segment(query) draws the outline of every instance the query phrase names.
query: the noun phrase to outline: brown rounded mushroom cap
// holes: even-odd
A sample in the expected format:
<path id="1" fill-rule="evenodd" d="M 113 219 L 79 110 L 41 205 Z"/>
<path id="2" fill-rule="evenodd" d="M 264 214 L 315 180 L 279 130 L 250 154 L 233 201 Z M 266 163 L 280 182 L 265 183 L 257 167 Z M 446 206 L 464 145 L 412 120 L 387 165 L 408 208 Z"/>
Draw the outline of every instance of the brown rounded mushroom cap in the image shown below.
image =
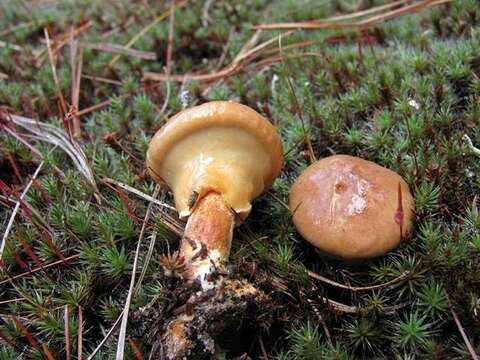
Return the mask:
<path id="1" fill-rule="evenodd" d="M 396 173 L 367 160 L 345 155 L 337 155 L 322 159 L 308 167 L 293 185 L 290 196 L 290 208 L 293 214 L 293 220 L 297 229 L 302 236 L 321 251 L 333 256 L 345 259 L 359 259 L 375 257 L 384 254 L 398 245 L 403 237 L 409 233 L 412 226 L 414 203 L 407 183 Z"/>
<path id="2" fill-rule="evenodd" d="M 167 184 L 173 191 L 177 209 L 182 218 L 189 217 L 195 197 L 199 199 L 209 192 L 213 191 L 221 194 L 226 202 L 244 219 L 251 210 L 251 200 L 269 188 L 281 170 L 283 159 L 282 145 L 274 126 L 265 118 L 249 107 L 230 101 L 215 101 L 184 110 L 173 117 L 154 135 L 147 152 L 147 165 L 150 175 L 158 182 Z"/>

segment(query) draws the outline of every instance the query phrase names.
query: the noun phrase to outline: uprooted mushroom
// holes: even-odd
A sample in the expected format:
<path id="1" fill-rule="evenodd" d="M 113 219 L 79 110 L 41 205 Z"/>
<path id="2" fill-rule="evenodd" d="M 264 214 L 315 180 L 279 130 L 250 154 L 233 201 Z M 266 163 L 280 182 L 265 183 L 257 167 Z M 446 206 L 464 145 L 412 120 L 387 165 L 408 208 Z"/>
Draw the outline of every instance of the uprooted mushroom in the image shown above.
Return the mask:
<path id="1" fill-rule="evenodd" d="M 204 315 L 206 302 L 217 307 L 219 302 L 236 298 L 241 302 L 262 297 L 259 290 L 244 281 L 228 279 L 227 262 L 230 252 L 234 227 L 240 224 L 250 213 L 252 200 L 268 189 L 280 172 L 283 161 L 282 145 L 274 126 L 266 119 L 251 108 L 234 102 L 216 101 L 184 110 L 169 120 L 153 137 L 147 153 L 147 165 L 149 173 L 157 182 L 167 185 L 172 191 L 180 218 L 188 220 L 178 253 L 164 259 L 165 272 L 200 287 L 201 291 L 190 298 L 188 311 L 175 315 L 166 325 L 162 338 L 167 358 L 184 357 L 197 346 L 201 336 L 204 350 L 212 352 L 213 346 L 207 346 L 205 338 L 208 334 L 196 334 L 196 339 L 191 338 L 198 329 L 191 329 L 199 320 L 193 304 L 202 302 Z"/>

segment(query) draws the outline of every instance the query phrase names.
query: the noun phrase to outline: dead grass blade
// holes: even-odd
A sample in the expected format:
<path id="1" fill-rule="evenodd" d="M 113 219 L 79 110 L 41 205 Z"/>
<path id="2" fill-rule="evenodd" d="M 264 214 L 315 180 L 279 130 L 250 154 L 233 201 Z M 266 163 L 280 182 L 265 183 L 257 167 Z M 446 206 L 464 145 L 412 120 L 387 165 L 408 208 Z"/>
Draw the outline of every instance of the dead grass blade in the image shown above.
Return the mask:
<path id="1" fill-rule="evenodd" d="M 87 360 L 93 360 L 98 352 L 103 346 L 105 343 L 110 337 L 122 319 L 123 313 L 123 309 L 121 313 L 115 322 L 102 340 L 87 358 Z"/>
<path id="2" fill-rule="evenodd" d="M 101 197 L 96 184 L 93 173 L 85 154 L 78 143 L 74 139 L 70 137 L 62 130 L 50 124 L 44 123 L 20 116 L 16 115 L 8 115 L 7 120 L 29 132 L 29 137 L 37 140 L 44 141 L 57 146 L 63 150 L 71 159 L 75 166 L 87 183 L 91 186 L 94 191 L 98 201 L 100 201 Z"/>
<path id="3" fill-rule="evenodd" d="M 8 222 L 2 238 L 2 241 L 0 245 L 0 261 L 2 258 L 4 249 L 10 232 L 21 204 L 21 201 L 25 196 L 28 192 L 34 181 L 40 172 L 43 166 L 44 162 L 43 160 L 37 168 L 32 176 L 32 179 L 28 182 L 16 203 Z"/>
<path id="4" fill-rule="evenodd" d="M 155 245 L 157 236 L 157 232 L 155 229 L 152 233 L 149 245 L 149 247 L 142 270 L 142 271 L 138 279 L 137 283 L 133 292 L 135 296 L 137 294 L 143 281 L 145 275 L 150 261 L 153 254 L 153 252 Z"/>
<path id="5" fill-rule="evenodd" d="M 138 261 L 141 245 L 148 221 L 150 217 L 152 207 L 152 203 L 150 202 L 147 208 L 146 214 L 144 219 L 138 240 L 134 260 L 130 284 L 124 308 L 122 312 L 122 318 L 117 347 L 116 360 L 123 360 L 124 356 L 126 333 L 128 321 L 129 309 L 134 289 L 136 277 L 136 273 Z M 160 186 L 158 184 L 155 188 L 152 198 L 156 198 L 160 190 Z"/>

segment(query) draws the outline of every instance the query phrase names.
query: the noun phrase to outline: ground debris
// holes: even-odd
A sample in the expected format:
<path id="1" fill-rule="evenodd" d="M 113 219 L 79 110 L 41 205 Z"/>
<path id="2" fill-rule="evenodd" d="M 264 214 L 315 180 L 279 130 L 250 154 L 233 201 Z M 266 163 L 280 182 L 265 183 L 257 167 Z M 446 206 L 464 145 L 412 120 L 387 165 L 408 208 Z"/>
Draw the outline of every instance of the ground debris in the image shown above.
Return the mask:
<path id="1" fill-rule="evenodd" d="M 231 340 L 231 334 L 239 332 L 242 327 L 257 328 L 268 326 L 270 321 L 262 315 L 269 310 L 270 299 L 266 294 L 245 280 L 227 279 L 218 288 L 206 291 L 197 291 L 198 289 L 191 287 L 182 291 L 176 290 L 172 293 L 178 293 L 174 302 L 169 295 L 170 302 L 166 303 L 158 301 L 133 313 L 133 320 L 136 324 L 131 327 L 136 328 L 139 335 L 143 337 L 153 349 L 158 349 L 157 354 L 153 354 L 153 359 L 162 358 L 171 359 L 195 358 L 196 359 L 209 358 L 217 353 L 229 350 L 227 342 Z M 184 304 L 173 309 L 171 303 Z M 187 293 L 191 293 L 186 301 L 182 301 Z M 263 320 L 258 320 L 261 315 Z"/>

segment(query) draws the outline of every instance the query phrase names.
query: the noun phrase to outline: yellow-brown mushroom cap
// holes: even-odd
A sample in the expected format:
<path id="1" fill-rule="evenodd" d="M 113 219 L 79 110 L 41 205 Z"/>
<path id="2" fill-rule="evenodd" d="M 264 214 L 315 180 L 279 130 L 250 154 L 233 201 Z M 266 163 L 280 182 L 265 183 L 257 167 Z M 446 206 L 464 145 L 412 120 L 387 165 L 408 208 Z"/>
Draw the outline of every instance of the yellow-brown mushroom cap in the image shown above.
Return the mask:
<path id="1" fill-rule="evenodd" d="M 412 227 L 414 203 L 407 183 L 396 173 L 367 160 L 345 155 L 337 155 L 322 159 L 308 167 L 293 185 L 290 196 L 290 208 L 293 214 L 293 221 L 300 234 L 308 241 L 324 253 L 346 259 L 359 259 L 375 257 L 384 254 L 398 245 L 403 237 L 409 233 Z"/>
<path id="2" fill-rule="evenodd" d="M 147 153 L 147 165 L 150 175 L 158 182 L 167 184 L 173 191 L 177 209 L 182 218 L 189 217 L 195 197 L 200 198 L 211 191 L 221 194 L 226 202 L 230 206 L 244 219 L 251 210 L 250 201 L 271 186 L 281 169 L 283 161 L 282 145 L 274 126 L 265 118 L 249 107 L 230 101 L 215 101 L 184 110 L 173 117 L 156 133 L 150 143 Z"/>

